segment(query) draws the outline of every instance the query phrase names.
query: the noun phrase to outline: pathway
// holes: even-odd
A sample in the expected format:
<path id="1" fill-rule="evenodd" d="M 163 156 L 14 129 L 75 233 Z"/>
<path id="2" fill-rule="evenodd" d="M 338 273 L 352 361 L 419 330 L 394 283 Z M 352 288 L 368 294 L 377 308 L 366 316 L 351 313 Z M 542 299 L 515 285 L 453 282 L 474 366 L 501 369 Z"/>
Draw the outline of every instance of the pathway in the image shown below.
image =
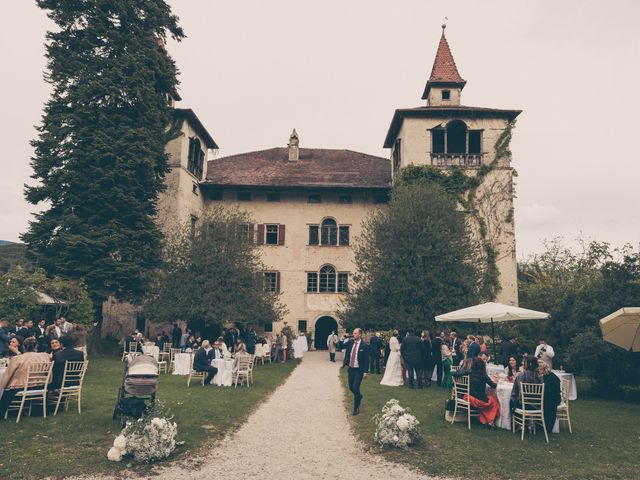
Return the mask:
<path id="1" fill-rule="evenodd" d="M 179 463 L 159 471 L 160 475 L 152 478 L 169 479 L 198 479 L 209 478 L 238 480 L 249 476 L 264 478 L 289 478 L 297 480 L 346 478 L 351 480 L 383 478 L 387 480 L 414 479 L 429 479 L 401 466 L 387 463 L 379 457 L 364 453 L 352 434 L 343 401 L 343 392 L 339 377 L 340 362 L 332 363 L 328 361 L 328 354 L 321 352 L 307 352 L 303 361 L 293 372 L 286 382 L 275 391 L 262 406 L 257 409 L 237 432 L 216 446 L 199 464 L 195 469 L 186 469 Z M 259 376 L 259 367 L 255 373 Z"/>

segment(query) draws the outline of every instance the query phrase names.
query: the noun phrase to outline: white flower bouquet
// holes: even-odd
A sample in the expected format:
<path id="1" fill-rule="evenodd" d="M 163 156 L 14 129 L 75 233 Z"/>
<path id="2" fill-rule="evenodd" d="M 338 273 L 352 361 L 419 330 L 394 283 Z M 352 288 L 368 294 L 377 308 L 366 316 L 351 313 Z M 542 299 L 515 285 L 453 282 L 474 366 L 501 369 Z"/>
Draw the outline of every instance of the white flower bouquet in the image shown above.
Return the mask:
<path id="1" fill-rule="evenodd" d="M 110 461 L 120 461 L 126 456 L 132 456 L 136 462 L 151 462 L 163 459 L 171 455 L 176 446 L 177 427 L 176 423 L 172 422 L 172 418 L 165 415 L 156 407 L 148 411 L 146 415 L 135 421 L 127 424 L 119 436 L 115 438 L 113 445 L 106 455 Z"/>
<path id="2" fill-rule="evenodd" d="M 373 420 L 376 422 L 376 431 L 373 439 L 383 447 L 408 448 L 408 446 L 416 444 L 422 439 L 418 429 L 419 422 L 414 416 L 410 414 L 409 410 L 400 406 L 398 400 L 392 398 L 384 406 L 381 413 L 376 415 Z"/>

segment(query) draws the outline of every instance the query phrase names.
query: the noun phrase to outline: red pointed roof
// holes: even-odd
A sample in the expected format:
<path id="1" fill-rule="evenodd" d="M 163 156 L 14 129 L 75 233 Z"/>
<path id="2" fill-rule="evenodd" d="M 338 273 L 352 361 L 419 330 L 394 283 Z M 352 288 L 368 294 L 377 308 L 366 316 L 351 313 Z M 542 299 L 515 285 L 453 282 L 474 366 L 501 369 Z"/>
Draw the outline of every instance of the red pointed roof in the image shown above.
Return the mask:
<path id="1" fill-rule="evenodd" d="M 442 35 L 439 44 L 432 70 L 431 75 L 427 83 L 423 94 L 422 99 L 427 99 L 429 91 L 432 86 L 458 86 L 462 89 L 467 82 L 460 76 L 443 29 Z"/>

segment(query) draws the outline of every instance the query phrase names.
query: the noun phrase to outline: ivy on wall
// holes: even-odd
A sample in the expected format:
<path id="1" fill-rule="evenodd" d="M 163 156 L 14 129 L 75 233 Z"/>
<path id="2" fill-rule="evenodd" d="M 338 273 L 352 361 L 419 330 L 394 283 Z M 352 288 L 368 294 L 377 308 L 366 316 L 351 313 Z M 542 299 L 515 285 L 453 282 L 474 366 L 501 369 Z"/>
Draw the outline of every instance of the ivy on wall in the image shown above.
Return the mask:
<path id="1" fill-rule="evenodd" d="M 501 160 L 511 158 L 510 144 L 516 120 L 509 122 L 496 141 L 494 147 L 495 155 L 491 162 L 480 166 L 472 176 L 460 166 L 454 166 L 444 169 L 429 165 L 416 166 L 410 165 L 402 169 L 394 185 L 411 184 L 418 182 L 433 182 L 438 184 L 451 194 L 468 214 L 471 221 L 475 223 L 480 237 L 481 251 L 485 264 L 480 292 L 482 297 L 489 300 L 494 299 L 500 289 L 499 274 L 497 266 L 498 251 L 496 241 L 492 241 L 486 220 L 480 214 L 477 203 L 477 193 L 488 174 L 496 168 Z M 513 220 L 513 208 L 511 208 L 503 221 L 510 224 Z M 516 172 L 512 169 L 512 175 L 517 176 Z M 503 186 L 510 189 L 510 185 Z"/>

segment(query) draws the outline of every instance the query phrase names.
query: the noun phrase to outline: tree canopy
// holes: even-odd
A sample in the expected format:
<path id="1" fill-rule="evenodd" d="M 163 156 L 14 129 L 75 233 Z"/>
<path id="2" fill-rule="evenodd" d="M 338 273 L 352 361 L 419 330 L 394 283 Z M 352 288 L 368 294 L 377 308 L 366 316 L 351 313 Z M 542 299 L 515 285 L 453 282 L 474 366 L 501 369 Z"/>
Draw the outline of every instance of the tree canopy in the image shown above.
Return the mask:
<path id="1" fill-rule="evenodd" d="M 263 272 L 265 268 L 261 261 L 259 248 L 241 226 L 252 224 L 248 214 L 218 206 L 199 219 L 195 230 L 188 223 L 167 235 L 162 265 L 157 274 L 152 291 L 145 304 L 145 315 L 152 321 L 173 321 L 179 319 L 187 321 L 202 321 L 207 326 L 220 326 L 226 322 L 259 325 L 280 320 L 285 312 L 277 295 L 266 291 Z"/>
<path id="2" fill-rule="evenodd" d="M 433 327 L 435 315 L 478 303 L 481 277 L 477 249 L 473 242 L 464 214 L 456 208 L 456 200 L 440 186 L 431 182 L 419 182 L 411 184 L 407 183 L 394 186 L 388 207 L 368 217 L 363 224 L 363 230 L 354 247 L 356 263 L 355 288 L 347 294 L 341 315 L 346 328 L 382 329 L 416 327 Z"/>
<path id="3" fill-rule="evenodd" d="M 176 66 L 162 45 L 168 35 L 179 41 L 184 35 L 169 7 L 163 0 L 85 0 L 79 1 L 37 0 L 38 7 L 46 10 L 59 29 L 47 33 L 46 56 L 48 61 L 45 79 L 52 85 L 51 97 L 46 104 L 37 139 L 32 142 L 35 152 L 32 162 L 34 185 L 26 187 L 26 199 L 33 204 L 46 203 L 47 208 L 37 215 L 21 238 L 26 243 L 30 257 L 50 274 L 85 281 L 100 317 L 102 301 L 110 295 L 129 300 L 142 297 L 147 283 L 145 272 L 159 264 L 161 234 L 154 220 L 158 193 L 163 190 L 167 163 L 164 147 L 174 133 L 169 127 L 172 121 L 172 110 L 167 101 L 167 94 L 175 91 L 177 85 Z"/>

